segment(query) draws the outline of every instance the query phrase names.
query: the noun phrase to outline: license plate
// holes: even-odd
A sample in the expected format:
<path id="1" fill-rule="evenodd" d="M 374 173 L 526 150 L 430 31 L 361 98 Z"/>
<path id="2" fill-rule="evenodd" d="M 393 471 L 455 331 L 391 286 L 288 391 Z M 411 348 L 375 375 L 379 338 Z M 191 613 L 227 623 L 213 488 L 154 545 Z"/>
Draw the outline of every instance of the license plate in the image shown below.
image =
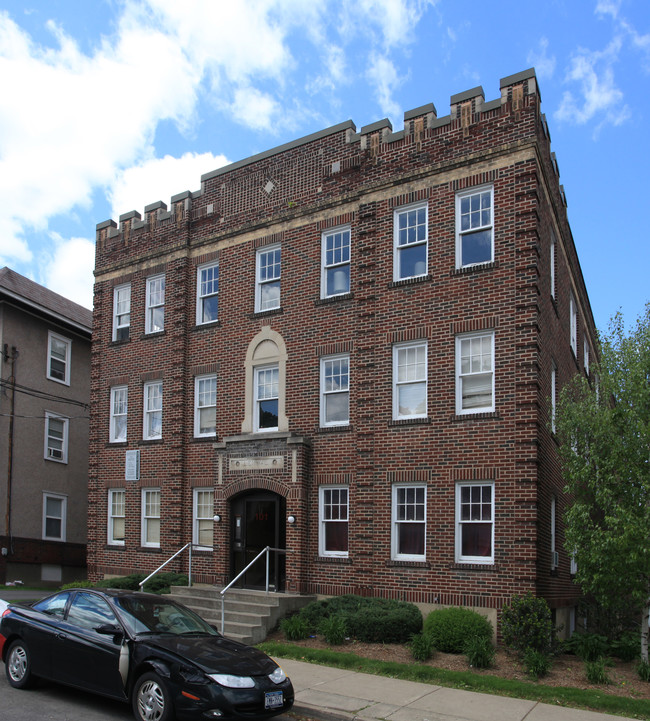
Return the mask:
<path id="1" fill-rule="evenodd" d="M 274 691 L 272 692 L 265 692 L 265 709 L 270 709 L 282 707 L 283 703 L 283 691 Z"/>

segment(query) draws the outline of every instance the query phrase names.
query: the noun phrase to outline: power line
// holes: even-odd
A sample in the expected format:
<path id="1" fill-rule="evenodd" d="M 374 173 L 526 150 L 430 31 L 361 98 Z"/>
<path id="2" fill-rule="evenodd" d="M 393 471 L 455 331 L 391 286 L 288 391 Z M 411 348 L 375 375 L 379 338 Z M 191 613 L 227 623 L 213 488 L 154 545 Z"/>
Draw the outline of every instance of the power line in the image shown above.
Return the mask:
<path id="1" fill-rule="evenodd" d="M 89 404 L 78 400 L 67 398 L 16 383 L 11 383 L 4 380 L 0 380 L 0 387 L 2 390 L 11 389 L 23 394 L 28 395 L 43 400 L 64 403 L 77 406 L 85 409 L 89 409 Z"/>

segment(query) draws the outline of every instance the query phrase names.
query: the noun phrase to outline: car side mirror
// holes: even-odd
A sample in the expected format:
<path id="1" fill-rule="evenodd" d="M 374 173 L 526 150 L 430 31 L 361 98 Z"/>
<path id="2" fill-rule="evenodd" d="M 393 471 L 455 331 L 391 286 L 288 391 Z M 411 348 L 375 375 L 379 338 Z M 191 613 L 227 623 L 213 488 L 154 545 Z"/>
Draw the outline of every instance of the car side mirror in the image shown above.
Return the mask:
<path id="1" fill-rule="evenodd" d="M 122 627 L 116 624 L 103 624 L 94 628 L 94 630 L 98 633 L 103 635 L 122 636 L 124 635 L 124 631 Z"/>

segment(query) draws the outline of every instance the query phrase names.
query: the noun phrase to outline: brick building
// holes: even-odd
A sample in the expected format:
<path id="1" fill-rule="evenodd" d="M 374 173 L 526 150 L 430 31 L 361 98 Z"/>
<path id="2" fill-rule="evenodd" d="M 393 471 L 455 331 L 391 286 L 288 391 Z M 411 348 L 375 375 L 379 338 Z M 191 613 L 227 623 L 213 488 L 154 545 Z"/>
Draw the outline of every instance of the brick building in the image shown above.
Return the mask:
<path id="1" fill-rule="evenodd" d="M 554 391 L 577 371 L 587 373 L 597 334 L 567 218 L 566 203 L 533 69 L 501 80 L 501 97 L 486 103 L 481 87 L 452 96 L 450 116 L 438 117 L 432 103 L 405 113 L 403 130 L 394 133 L 387 119 L 356 129 L 351 120 L 204 175 L 200 191 L 174 195 L 169 209 L 162 201 L 98 225 L 92 370 L 89 567 L 93 577 L 153 569 L 190 540 L 197 544 L 192 566 L 200 581 L 226 583 L 265 545 L 287 550 L 272 557 L 271 582 L 280 590 L 329 594 L 374 594 L 428 604 L 458 604 L 484 609 L 491 617 L 513 595 L 530 590 L 547 598 L 561 622 L 568 622 L 578 597 L 564 543 L 561 518 L 566 502 L 551 428 Z M 260 586 L 262 570 L 247 573 L 245 585 Z"/>

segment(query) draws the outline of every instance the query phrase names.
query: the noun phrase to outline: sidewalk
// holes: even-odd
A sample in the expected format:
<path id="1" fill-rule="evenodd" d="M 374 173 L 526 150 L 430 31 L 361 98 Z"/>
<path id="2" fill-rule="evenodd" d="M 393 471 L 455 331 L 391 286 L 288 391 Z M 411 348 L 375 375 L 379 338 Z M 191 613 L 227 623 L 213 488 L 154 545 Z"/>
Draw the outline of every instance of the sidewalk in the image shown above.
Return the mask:
<path id="1" fill-rule="evenodd" d="M 291 679 L 296 693 L 294 710 L 298 713 L 329 721 L 372 721 L 376 720 L 399 721 L 524 721 L 626 721 L 624 717 L 563 707 L 524 700 L 460 690 L 338 669 L 287 659 L 276 658 Z"/>

